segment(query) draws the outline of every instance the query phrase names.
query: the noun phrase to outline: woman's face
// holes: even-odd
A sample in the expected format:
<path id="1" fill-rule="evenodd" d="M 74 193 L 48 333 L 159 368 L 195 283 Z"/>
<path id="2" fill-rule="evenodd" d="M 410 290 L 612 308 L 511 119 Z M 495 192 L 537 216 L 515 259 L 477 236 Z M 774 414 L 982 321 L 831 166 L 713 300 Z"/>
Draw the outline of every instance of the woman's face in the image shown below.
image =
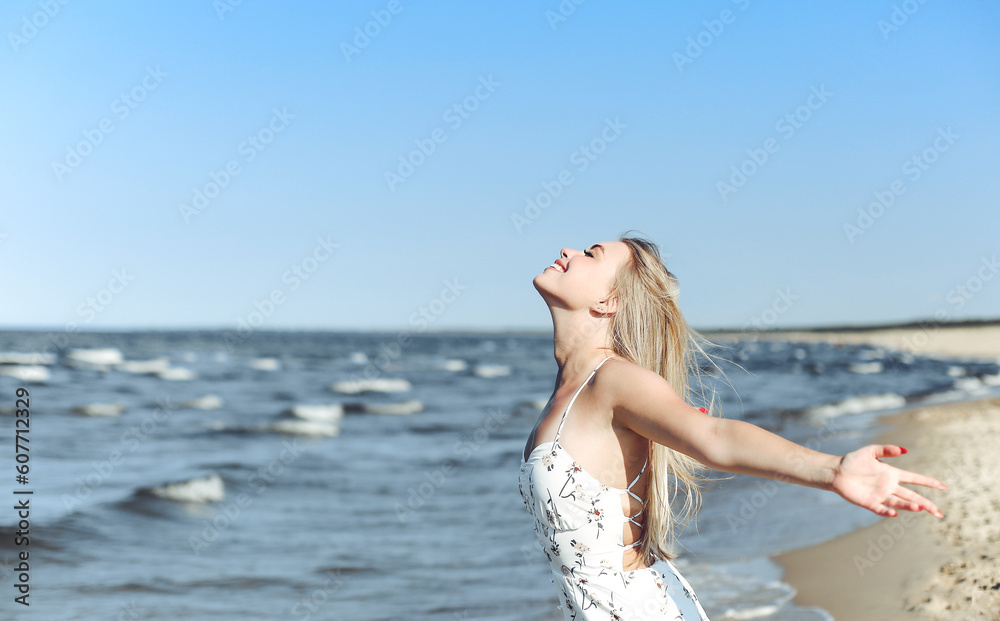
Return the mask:
<path id="1" fill-rule="evenodd" d="M 629 247 L 623 242 L 611 241 L 592 245 L 584 250 L 563 248 L 558 259 L 533 279 L 533 284 L 549 306 L 571 309 L 588 308 L 608 297 L 614 276 L 620 264 L 628 260 L 630 255 Z"/>

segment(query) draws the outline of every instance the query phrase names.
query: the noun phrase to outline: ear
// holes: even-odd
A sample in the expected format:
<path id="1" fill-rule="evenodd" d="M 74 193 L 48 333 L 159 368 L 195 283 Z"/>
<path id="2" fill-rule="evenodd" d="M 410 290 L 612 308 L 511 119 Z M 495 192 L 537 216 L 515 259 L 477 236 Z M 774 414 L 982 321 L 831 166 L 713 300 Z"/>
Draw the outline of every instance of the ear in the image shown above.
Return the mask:
<path id="1" fill-rule="evenodd" d="M 591 307 L 592 309 L 597 315 L 610 317 L 616 313 L 618 305 L 618 298 L 615 294 Z"/>

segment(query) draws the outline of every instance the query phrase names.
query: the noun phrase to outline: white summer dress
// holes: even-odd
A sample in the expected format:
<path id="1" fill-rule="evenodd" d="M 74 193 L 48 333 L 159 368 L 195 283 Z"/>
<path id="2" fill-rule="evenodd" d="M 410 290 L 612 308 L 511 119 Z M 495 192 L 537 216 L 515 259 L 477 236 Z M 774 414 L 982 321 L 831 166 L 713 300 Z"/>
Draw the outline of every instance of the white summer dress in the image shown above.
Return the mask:
<path id="1" fill-rule="evenodd" d="M 522 457 L 519 479 L 519 490 L 527 510 L 534 518 L 536 535 L 551 566 L 553 581 L 561 587 L 563 619 L 577 621 L 709 620 L 692 588 L 669 560 L 659 559 L 649 567 L 626 571 L 623 565 L 623 551 L 638 544 L 625 545 L 623 539 L 624 525 L 628 522 L 641 526 L 635 519 L 644 509 L 629 517 L 622 510 L 621 495 L 627 493 L 644 504 L 643 500 L 630 490 L 644 474 L 648 460 L 639 474 L 625 490 L 607 486 L 583 470 L 558 442 L 563 423 L 576 398 L 610 356 L 600 363 L 576 392 L 565 410 L 553 441 L 541 443 L 533 449 L 526 460 Z"/>

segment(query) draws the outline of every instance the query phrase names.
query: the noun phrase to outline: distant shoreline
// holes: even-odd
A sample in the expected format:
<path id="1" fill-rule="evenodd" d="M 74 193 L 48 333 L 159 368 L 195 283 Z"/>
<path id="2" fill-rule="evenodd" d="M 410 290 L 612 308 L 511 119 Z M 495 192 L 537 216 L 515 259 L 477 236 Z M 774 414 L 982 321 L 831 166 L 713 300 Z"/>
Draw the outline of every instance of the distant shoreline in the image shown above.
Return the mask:
<path id="1" fill-rule="evenodd" d="M 708 338 L 751 336 L 757 338 L 779 338 L 783 335 L 805 333 L 860 333 L 890 330 L 902 330 L 925 329 L 929 327 L 945 329 L 955 328 L 1000 327 L 1000 318 L 945 321 L 930 318 L 919 320 L 872 324 L 853 324 L 802 326 L 782 328 L 770 328 L 763 330 L 746 330 L 735 328 L 693 328 Z M 449 335 L 502 335 L 551 337 L 551 328 L 540 329 L 522 328 L 475 328 L 417 329 L 413 325 L 383 328 L 341 328 L 295 327 L 257 328 L 256 333 L 339 333 L 348 334 L 365 333 L 374 334 L 408 332 L 412 335 L 421 334 L 438 336 Z M 127 327 L 91 327 L 77 326 L 74 331 L 97 334 L 104 333 L 139 332 L 211 332 L 232 330 L 234 326 L 227 324 L 218 326 L 168 327 L 145 326 Z M 23 326 L 0 326 L 0 332 L 64 332 L 68 328 L 64 325 L 45 327 Z"/>

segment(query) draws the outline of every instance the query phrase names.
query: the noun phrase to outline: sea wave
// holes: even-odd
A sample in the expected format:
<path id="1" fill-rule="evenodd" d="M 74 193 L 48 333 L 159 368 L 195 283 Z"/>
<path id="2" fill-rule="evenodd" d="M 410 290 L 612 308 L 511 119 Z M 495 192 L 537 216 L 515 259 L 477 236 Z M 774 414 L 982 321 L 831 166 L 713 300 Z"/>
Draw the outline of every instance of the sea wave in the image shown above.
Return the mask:
<path id="1" fill-rule="evenodd" d="M 812 417 L 827 418 L 847 414 L 853 414 L 898 408 L 906 405 L 906 400 L 903 396 L 893 393 L 865 395 L 851 397 L 837 402 L 813 407 L 806 410 L 807 415 Z"/>
<path id="2" fill-rule="evenodd" d="M 148 495 L 167 500 L 184 503 L 197 504 L 222 501 L 225 497 L 225 487 L 222 479 L 217 473 L 211 475 L 139 489 L 137 493 L 141 495 Z"/>
<path id="3" fill-rule="evenodd" d="M 378 378 L 374 379 L 360 379 L 347 381 L 337 382 L 330 385 L 329 390 L 344 394 L 359 394 L 365 392 L 401 392 L 410 390 L 413 386 L 408 380 L 395 378 Z"/>

